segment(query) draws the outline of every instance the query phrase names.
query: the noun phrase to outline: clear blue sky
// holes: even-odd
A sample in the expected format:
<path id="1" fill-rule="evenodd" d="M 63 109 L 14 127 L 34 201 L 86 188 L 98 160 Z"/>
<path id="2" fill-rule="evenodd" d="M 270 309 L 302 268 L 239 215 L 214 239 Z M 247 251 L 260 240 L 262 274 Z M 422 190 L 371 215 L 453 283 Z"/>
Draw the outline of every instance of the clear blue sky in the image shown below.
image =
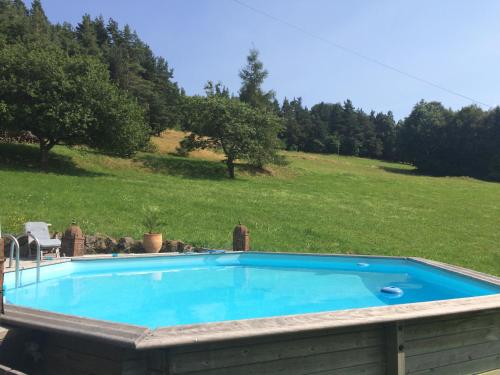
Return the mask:
<path id="1" fill-rule="evenodd" d="M 255 13 L 229 0 L 82 0 L 78 1 L 58 0 L 44 0 L 43 4 L 51 22 L 68 21 L 76 25 L 83 13 L 115 18 L 121 25 L 128 23 L 153 50 L 158 55 L 164 56 L 174 70 L 174 77 L 188 94 L 201 93 L 206 80 L 221 81 L 236 93 L 239 87 L 238 71 L 244 63 L 246 54 L 252 45 L 260 50 L 262 59 L 270 74 L 265 86 L 276 91 L 278 98 L 300 96 L 308 106 L 321 101 L 336 102 L 350 98 L 355 106 L 380 111 L 393 110 L 397 119 L 406 116 L 419 99 L 442 101 L 448 107 L 457 108 L 470 103 L 462 98 L 454 96 L 344 52 L 274 20 Z M 407 1 L 385 0 L 372 1 L 368 0 L 241 0 L 257 8 L 303 28 L 314 34 L 343 45 L 412 74 L 491 105 L 500 105 L 500 1 L 492 0 L 419 0 Z"/>

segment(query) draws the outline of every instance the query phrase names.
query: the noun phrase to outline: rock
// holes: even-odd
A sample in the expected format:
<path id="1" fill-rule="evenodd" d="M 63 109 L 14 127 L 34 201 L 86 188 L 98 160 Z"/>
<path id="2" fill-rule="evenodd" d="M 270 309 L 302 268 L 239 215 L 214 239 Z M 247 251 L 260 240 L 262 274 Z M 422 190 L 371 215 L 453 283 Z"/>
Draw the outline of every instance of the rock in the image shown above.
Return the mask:
<path id="1" fill-rule="evenodd" d="M 179 240 L 178 241 L 177 250 L 179 253 L 183 253 L 186 245 L 185 243 Z"/>
<path id="2" fill-rule="evenodd" d="M 110 252 L 115 252 L 117 248 L 118 242 L 114 238 L 106 236 L 105 240 L 106 250 L 108 250 Z"/>
<path id="3" fill-rule="evenodd" d="M 163 241 L 161 251 L 160 249 L 160 253 L 166 253 L 168 248 L 168 240 L 164 240 L 166 241 Z"/>
<path id="4" fill-rule="evenodd" d="M 105 235 L 99 234 L 89 235 L 85 236 L 85 250 L 86 254 L 100 254 L 111 253 L 116 251 L 118 244 L 116 240 L 111 237 Z"/>
<path id="5" fill-rule="evenodd" d="M 178 245 L 178 241 L 174 240 L 170 240 L 168 241 L 167 242 L 167 252 L 177 252 Z"/>
<path id="6" fill-rule="evenodd" d="M 186 244 L 183 242 L 179 240 L 165 240 L 163 243 L 162 247 L 161 252 L 177 252 L 181 253 L 185 251 Z"/>
<path id="7" fill-rule="evenodd" d="M 119 250 L 121 252 L 130 252 L 130 249 L 134 247 L 136 243 L 136 239 L 135 241 L 132 237 L 123 237 L 119 239 L 117 245 L 117 250 Z"/>
<path id="8" fill-rule="evenodd" d="M 137 253 L 145 253 L 145 248 L 144 250 L 143 242 L 141 240 L 137 240 L 135 246 L 131 249 L 132 251 L 130 252 Z"/>
<path id="9" fill-rule="evenodd" d="M 140 253 L 144 252 L 143 246 L 142 245 L 142 241 L 136 240 L 131 237 L 123 237 L 118 240 L 118 242 L 116 246 L 116 250 L 120 252 L 131 253 Z"/>

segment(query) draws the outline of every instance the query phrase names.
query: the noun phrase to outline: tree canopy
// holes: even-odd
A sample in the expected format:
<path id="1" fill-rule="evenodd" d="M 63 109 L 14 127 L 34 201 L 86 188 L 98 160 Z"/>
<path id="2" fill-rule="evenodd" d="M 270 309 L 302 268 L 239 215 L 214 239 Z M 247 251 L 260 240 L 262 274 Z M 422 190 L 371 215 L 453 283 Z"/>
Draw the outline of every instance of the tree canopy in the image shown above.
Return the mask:
<path id="1" fill-rule="evenodd" d="M 230 98 L 228 90 L 219 85 L 214 85 L 209 82 L 206 87 L 206 97 L 195 96 L 188 99 L 185 106 L 186 112 L 184 129 L 191 133 L 182 141 L 182 146 L 187 150 L 192 150 L 198 148 L 207 148 L 220 149 L 224 154 L 229 178 L 235 178 L 235 163 L 239 158 L 259 167 L 265 163 L 272 161 L 275 157 L 278 141 L 277 137 L 281 124 L 280 119 L 269 111 L 256 109 L 241 101 L 236 98 Z"/>
<path id="2" fill-rule="evenodd" d="M 500 176 L 500 107 L 485 111 L 475 105 L 464 107 L 457 111 L 446 109 L 438 102 L 427 102 L 421 101 L 413 109 L 409 116 L 402 122 L 398 132 L 398 146 L 399 159 L 415 165 L 421 172 L 438 175 L 460 175 L 499 180 Z"/>
<path id="3" fill-rule="evenodd" d="M 67 144 L 84 144 L 119 155 L 128 156 L 145 146 L 149 138 L 149 133 L 145 124 L 143 111 L 136 101 L 120 91 L 110 81 L 106 67 L 94 58 L 79 55 L 69 56 L 58 47 L 36 43 L 3 45 L 0 51 L 0 95 L 6 113 L 1 124 L 7 129 L 29 131 L 37 137 L 40 147 L 42 166 L 47 167 L 48 153 L 53 146 L 63 142 Z"/>
<path id="4" fill-rule="evenodd" d="M 179 105 L 182 98 L 182 92 L 173 80 L 173 72 L 164 58 L 155 56 L 151 50 L 127 24 L 122 28 L 111 18 L 106 23 L 102 17 L 93 18 L 87 14 L 83 15 L 82 20 L 74 27 L 68 23 L 52 25 L 45 14 L 40 0 L 34 0 L 29 10 L 21 0 L 0 0 L 0 36 L 7 44 L 36 42 L 57 46 L 70 56 L 93 56 L 107 67 L 111 80 L 121 89 L 135 97 L 145 112 L 145 119 L 151 134 L 158 134 L 168 128 L 179 126 Z"/>

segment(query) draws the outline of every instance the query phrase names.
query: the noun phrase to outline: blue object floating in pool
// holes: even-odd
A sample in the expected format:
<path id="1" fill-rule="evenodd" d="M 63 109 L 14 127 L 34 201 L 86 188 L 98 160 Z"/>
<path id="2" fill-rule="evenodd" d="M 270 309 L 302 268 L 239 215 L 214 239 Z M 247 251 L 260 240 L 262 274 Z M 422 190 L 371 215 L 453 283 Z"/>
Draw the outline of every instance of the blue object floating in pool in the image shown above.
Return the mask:
<path id="1" fill-rule="evenodd" d="M 364 262 L 360 262 L 356 264 L 360 267 L 364 267 L 362 268 L 367 267 L 369 266 L 369 264 Z"/>
<path id="2" fill-rule="evenodd" d="M 381 289 L 381 292 L 394 295 L 401 295 L 403 294 L 403 290 L 400 288 L 393 286 L 386 286 Z"/>

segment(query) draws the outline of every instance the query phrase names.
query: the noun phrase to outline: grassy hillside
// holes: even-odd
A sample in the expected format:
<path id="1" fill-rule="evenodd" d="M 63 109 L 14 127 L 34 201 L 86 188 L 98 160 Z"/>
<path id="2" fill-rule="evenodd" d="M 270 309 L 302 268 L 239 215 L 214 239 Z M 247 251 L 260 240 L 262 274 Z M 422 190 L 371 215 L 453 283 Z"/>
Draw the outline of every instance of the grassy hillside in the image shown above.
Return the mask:
<path id="1" fill-rule="evenodd" d="M 61 231 L 75 218 L 87 233 L 99 232 L 115 236 L 131 235 L 137 238 L 142 236 L 141 211 L 142 205 L 159 205 L 166 222 L 165 233 L 169 239 L 181 239 L 193 244 L 215 248 L 230 248 L 233 226 L 240 220 L 250 228 L 252 249 L 270 250 L 421 256 L 500 275 L 500 185 L 466 178 L 438 178 L 415 175 L 410 167 L 360 158 L 293 153 L 286 153 L 290 166 L 275 167 L 267 174 L 254 175 L 241 170 L 234 181 L 226 179 L 220 155 L 201 151 L 193 157 L 183 158 L 170 155 L 180 137 L 179 133 L 171 132 L 164 138 L 156 140 L 160 152 L 156 154 L 142 154 L 131 160 L 107 157 L 87 150 L 57 147 L 52 161 L 53 169 L 50 173 L 41 173 L 25 163 L 27 159 L 36 166 L 36 148 L 18 145 L 0 145 L 0 200 L 3 229 L 19 232 L 21 223 L 28 220 L 44 220 L 52 223 L 55 230 Z"/>

